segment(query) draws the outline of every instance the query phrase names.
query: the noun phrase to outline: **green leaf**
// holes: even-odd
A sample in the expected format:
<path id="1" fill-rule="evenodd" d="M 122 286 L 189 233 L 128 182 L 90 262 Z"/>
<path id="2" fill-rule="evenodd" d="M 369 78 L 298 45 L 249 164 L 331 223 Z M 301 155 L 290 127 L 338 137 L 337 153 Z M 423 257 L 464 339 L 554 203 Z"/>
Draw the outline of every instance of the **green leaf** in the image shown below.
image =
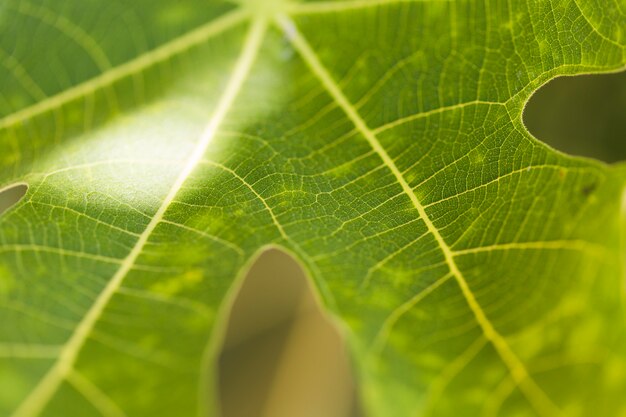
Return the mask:
<path id="1" fill-rule="evenodd" d="M 626 416 L 626 346 L 622 192 L 626 169 L 561 154 L 533 139 L 521 122 L 524 103 L 539 86 L 557 75 L 621 70 L 626 64 L 626 8 L 622 0 L 523 1 L 354 0 L 300 3 L 274 0 L 240 2 L 201 1 L 5 0 L 0 6 L 0 189 L 23 181 L 30 186 L 25 198 L 0 218 L 0 415 L 17 416 L 177 416 L 216 415 L 214 364 L 231 298 L 255 254 L 269 246 L 281 246 L 305 265 L 327 309 L 341 326 L 350 345 L 366 410 L 369 416 Z"/>

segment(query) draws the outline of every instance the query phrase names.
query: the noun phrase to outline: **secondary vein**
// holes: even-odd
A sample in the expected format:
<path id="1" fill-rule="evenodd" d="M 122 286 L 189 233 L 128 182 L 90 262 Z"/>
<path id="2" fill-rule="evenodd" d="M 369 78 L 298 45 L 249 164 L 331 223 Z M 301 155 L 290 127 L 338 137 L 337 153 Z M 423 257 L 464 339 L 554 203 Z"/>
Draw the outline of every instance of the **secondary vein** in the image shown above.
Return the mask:
<path id="1" fill-rule="evenodd" d="M 258 52 L 267 26 L 265 19 L 259 19 L 252 24 L 246 39 L 242 52 L 235 65 L 233 74 L 219 100 L 215 111 L 200 139 L 182 170 L 161 205 L 127 257 L 122 262 L 120 267 L 93 304 L 68 341 L 63 347 L 60 356 L 35 388 L 14 413 L 12 417 L 30 417 L 39 415 L 49 401 L 54 395 L 62 381 L 66 379 L 73 368 L 76 360 L 85 342 L 104 311 L 110 300 L 120 287 L 124 279 L 135 263 L 151 235 L 163 218 L 170 205 L 204 154 L 242 87 L 246 79 Z"/>
<path id="2" fill-rule="evenodd" d="M 454 253 L 445 241 L 399 169 L 379 141 L 374 131 L 370 129 L 352 104 L 345 95 L 305 38 L 299 31 L 295 23 L 287 15 L 278 15 L 275 22 L 282 28 L 287 37 L 311 70 L 317 77 L 332 97 L 390 170 L 415 208 L 443 253 L 451 273 L 455 278 L 469 307 L 486 338 L 493 346 L 515 381 L 529 401 L 539 414 L 545 417 L 559 415 L 560 411 L 532 378 L 522 361 L 516 355 L 503 337 L 495 328 L 480 305 L 455 261 Z"/>
<path id="3" fill-rule="evenodd" d="M 248 13 L 240 8 L 215 20 L 140 56 L 119 66 L 112 68 L 89 80 L 23 109 L 6 116 L 0 119 L 0 130 L 10 127 L 60 107 L 72 101 L 88 95 L 103 88 L 107 87 L 124 78 L 140 72 L 158 63 L 166 60 L 227 30 L 244 21 Z"/>

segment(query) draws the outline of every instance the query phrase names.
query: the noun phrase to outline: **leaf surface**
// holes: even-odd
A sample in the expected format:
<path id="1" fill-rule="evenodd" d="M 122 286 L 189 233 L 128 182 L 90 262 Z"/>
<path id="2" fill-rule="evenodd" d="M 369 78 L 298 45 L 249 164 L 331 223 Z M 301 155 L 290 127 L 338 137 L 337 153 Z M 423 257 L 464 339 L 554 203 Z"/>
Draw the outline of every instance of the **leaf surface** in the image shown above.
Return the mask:
<path id="1" fill-rule="evenodd" d="M 323 303 L 347 335 L 367 413 L 372 416 L 623 416 L 626 369 L 623 194 L 626 169 L 560 154 L 532 138 L 520 121 L 525 102 L 538 87 L 557 75 L 618 71 L 626 65 L 624 1 L 449 1 L 355 0 L 293 3 L 279 0 L 228 2 L 191 0 L 155 2 L 7 0 L 0 7 L 0 188 L 25 181 L 30 187 L 24 199 L 0 218 L 0 414 L 15 417 L 50 416 L 171 416 L 216 415 L 214 363 L 229 303 L 253 256 L 267 246 L 279 246 L 292 253 L 306 267 Z"/>

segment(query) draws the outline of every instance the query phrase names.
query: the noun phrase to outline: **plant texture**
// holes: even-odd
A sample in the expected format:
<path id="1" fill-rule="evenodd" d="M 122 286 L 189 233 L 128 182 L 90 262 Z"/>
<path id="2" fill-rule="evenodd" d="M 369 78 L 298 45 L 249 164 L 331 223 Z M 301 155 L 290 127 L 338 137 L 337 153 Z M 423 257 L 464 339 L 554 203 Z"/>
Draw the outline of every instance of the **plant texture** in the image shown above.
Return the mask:
<path id="1" fill-rule="evenodd" d="M 24 198 L 0 218 L 0 415 L 15 417 L 216 416 L 214 367 L 231 298 L 255 254 L 267 246 L 281 246 L 305 266 L 327 311 L 343 330 L 350 348 L 365 410 L 371 417 L 442 416 L 626 416 L 626 331 L 622 196 L 626 180 L 626 168 L 560 154 L 531 137 L 522 123 L 523 106 L 536 88 L 557 75 L 617 71 L 626 66 L 626 5 L 623 0 L 357 0 L 306 2 L 251 0 L 234 3 L 215 0 L 4 0 L 0 5 L 0 189 L 20 182 L 30 186 Z"/>

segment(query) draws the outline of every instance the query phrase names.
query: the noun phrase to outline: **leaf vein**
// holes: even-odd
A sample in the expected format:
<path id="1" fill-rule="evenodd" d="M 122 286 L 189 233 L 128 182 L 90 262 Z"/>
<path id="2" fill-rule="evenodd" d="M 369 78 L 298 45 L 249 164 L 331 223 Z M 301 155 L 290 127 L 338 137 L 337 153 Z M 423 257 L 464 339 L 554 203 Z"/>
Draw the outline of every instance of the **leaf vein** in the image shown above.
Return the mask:
<path id="1" fill-rule="evenodd" d="M 289 40 L 312 71 L 344 111 L 346 115 L 354 124 L 392 172 L 406 194 L 436 240 L 447 261 L 452 276 L 454 276 L 465 298 L 468 305 L 485 336 L 492 344 L 520 388 L 537 412 L 546 417 L 560 414 L 560 412 L 545 393 L 532 378 L 523 363 L 510 347 L 504 338 L 496 329 L 482 308 L 457 265 L 454 257 L 454 253 L 445 241 L 437 228 L 431 220 L 426 211 L 392 159 L 383 147 L 376 136 L 376 131 L 370 129 L 338 86 L 326 68 L 319 59 L 304 37 L 300 34 L 294 22 L 288 16 L 281 15 L 276 18 L 277 24 L 281 27 Z"/>
<path id="2" fill-rule="evenodd" d="M 65 345 L 61 355 L 44 377 L 13 414 L 14 417 L 38 416 L 44 409 L 49 400 L 54 396 L 60 384 L 72 370 L 75 362 L 86 340 L 93 331 L 95 325 L 102 315 L 106 307 L 139 256 L 154 230 L 162 220 L 168 208 L 199 161 L 216 134 L 219 127 L 235 99 L 244 82 L 255 59 L 265 33 L 266 23 L 262 18 L 253 22 L 249 31 L 242 51 L 236 63 L 233 73 L 220 98 L 214 113 L 189 159 L 154 216 L 128 255 L 122 262 L 119 268 L 96 300 Z M 209 28 L 216 28 L 213 24 Z"/>

